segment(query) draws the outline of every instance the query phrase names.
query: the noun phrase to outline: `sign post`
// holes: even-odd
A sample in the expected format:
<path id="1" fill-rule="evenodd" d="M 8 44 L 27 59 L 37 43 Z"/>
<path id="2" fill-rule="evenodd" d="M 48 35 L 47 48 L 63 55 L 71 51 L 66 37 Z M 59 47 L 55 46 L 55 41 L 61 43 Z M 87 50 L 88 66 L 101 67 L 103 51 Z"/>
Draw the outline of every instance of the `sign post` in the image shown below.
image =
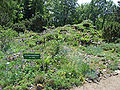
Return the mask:
<path id="1" fill-rule="evenodd" d="M 43 55 L 43 71 L 45 71 L 44 64 L 44 52 Z M 44 46 L 43 50 L 45 47 L 45 38 L 47 37 L 44 37 Z"/>

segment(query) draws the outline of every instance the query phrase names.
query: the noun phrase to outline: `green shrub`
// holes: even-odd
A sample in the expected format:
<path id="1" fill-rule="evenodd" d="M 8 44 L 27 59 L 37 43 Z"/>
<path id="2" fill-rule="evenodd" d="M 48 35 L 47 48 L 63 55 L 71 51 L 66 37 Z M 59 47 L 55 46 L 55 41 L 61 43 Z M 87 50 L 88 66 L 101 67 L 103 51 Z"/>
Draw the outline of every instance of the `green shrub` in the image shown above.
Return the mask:
<path id="1" fill-rule="evenodd" d="M 39 31 L 44 28 L 42 27 L 45 25 L 45 21 L 42 16 L 43 15 L 37 14 L 36 16 L 30 19 L 30 23 L 31 21 L 30 25 L 31 23 L 30 28 L 30 29 L 34 31 Z"/>
<path id="2" fill-rule="evenodd" d="M 5 90 L 15 90 L 15 88 L 11 86 L 8 86 L 3 89 Z"/>
<path id="3" fill-rule="evenodd" d="M 115 40 L 115 43 L 120 43 L 120 38 L 119 38 Z"/>
<path id="4" fill-rule="evenodd" d="M 61 42 L 54 40 L 52 40 L 46 43 L 46 51 L 49 55 L 56 56 L 54 55 L 58 54 L 59 48 L 59 43 Z"/>
<path id="5" fill-rule="evenodd" d="M 6 30 L 3 28 L 1 28 L 0 31 L 0 41 L 1 43 L 0 44 L 2 51 L 5 51 L 9 48 L 10 44 L 9 44 L 12 40 L 12 39 L 18 35 L 16 31 L 14 31 L 11 29 L 6 28 Z"/>
<path id="6" fill-rule="evenodd" d="M 12 26 L 13 30 L 14 30 L 18 32 L 23 32 L 23 34 L 26 28 L 24 24 L 25 23 L 16 23 Z"/>
<path id="7" fill-rule="evenodd" d="M 92 55 L 98 55 L 104 51 L 102 48 L 96 47 L 90 47 L 88 46 L 85 50 L 86 53 Z"/>
<path id="8" fill-rule="evenodd" d="M 31 30 L 35 32 L 41 32 L 41 29 L 42 31 L 44 24 L 45 26 L 45 20 L 42 15 L 38 14 L 37 13 L 34 17 L 28 20 L 27 19 L 22 21 L 22 22 L 26 28 L 26 29 L 30 31 Z"/>
<path id="9" fill-rule="evenodd" d="M 56 40 L 58 38 L 58 34 L 54 33 L 49 33 L 45 35 L 46 39 L 46 41 L 52 40 Z"/>
<path id="10" fill-rule="evenodd" d="M 109 43 L 102 43 L 100 46 L 102 49 L 108 51 L 106 50 L 111 50 L 117 47 L 116 44 L 112 43 L 107 44 Z"/>
<path id="11" fill-rule="evenodd" d="M 113 63 L 107 66 L 107 67 L 114 71 L 114 70 L 118 70 L 118 66 L 117 63 Z"/>
<path id="12" fill-rule="evenodd" d="M 21 86 L 17 86 L 16 90 L 28 90 L 28 87 L 23 85 Z"/>
<path id="13" fill-rule="evenodd" d="M 24 23 L 25 26 L 27 30 L 30 30 L 31 28 L 30 29 L 32 22 L 29 21 L 31 20 L 26 19 L 20 22 Z"/>
<path id="14" fill-rule="evenodd" d="M 89 67 L 87 67 L 89 66 L 83 63 L 82 65 L 81 62 L 76 62 L 78 63 L 74 62 L 77 63 L 73 65 L 69 63 L 66 65 L 62 65 L 64 66 L 60 65 L 62 66 L 61 69 L 60 69 L 53 73 L 52 72 L 48 72 L 48 73 L 47 77 L 48 75 L 50 79 L 46 86 L 48 87 L 46 88 L 51 87 L 53 89 L 58 90 L 56 89 L 61 89 L 59 90 L 64 89 L 72 88 L 70 87 L 74 85 L 78 86 L 84 82 L 84 76 L 83 77 L 82 73 L 85 74 L 87 72 L 88 72 Z M 76 65 L 77 64 L 79 65 Z"/>
<path id="15" fill-rule="evenodd" d="M 84 27 L 88 28 L 92 26 L 93 28 L 93 22 L 90 20 L 84 20 L 82 23 Z"/>
<path id="16" fill-rule="evenodd" d="M 81 23 L 86 23 L 93 24 L 93 22 L 92 21 L 88 19 L 89 20 L 85 20 Z"/>
<path id="17" fill-rule="evenodd" d="M 103 35 L 102 35 L 104 39 L 108 41 L 108 42 L 112 42 L 116 40 L 116 39 L 120 37 L 120 24 L 117 22 L 108 22 L 108 24 L 107 22 L 103 28 Z"/>

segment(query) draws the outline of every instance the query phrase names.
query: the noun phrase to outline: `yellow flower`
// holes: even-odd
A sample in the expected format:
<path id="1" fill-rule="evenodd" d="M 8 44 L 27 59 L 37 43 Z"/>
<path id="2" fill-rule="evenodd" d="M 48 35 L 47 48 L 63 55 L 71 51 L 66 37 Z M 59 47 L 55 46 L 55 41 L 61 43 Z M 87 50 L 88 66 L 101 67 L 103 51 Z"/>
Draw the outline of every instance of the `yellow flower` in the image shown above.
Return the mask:
<path id="1" fill-rule="evenodd" d="M 63 77 L 60 78 L 63 79 Z"/>
<path id="2" fill-rule="evenodd" d="M 63 72 L 60 74 L 63 75 Z"/>
<path id="3" fill-rule="evenodd" d="M 37 84 L 37 86 L 43 87 L 43 85 L 41 84 Z"/>

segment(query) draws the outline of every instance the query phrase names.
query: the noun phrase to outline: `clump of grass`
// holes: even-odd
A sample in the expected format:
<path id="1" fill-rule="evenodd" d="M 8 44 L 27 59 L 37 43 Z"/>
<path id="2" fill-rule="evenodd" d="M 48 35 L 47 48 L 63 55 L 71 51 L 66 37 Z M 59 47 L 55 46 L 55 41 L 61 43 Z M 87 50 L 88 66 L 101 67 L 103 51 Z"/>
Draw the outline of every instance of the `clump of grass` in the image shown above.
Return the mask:
<path id="1" fill-rule="evenodd" d="M 101 54 L 104 50 L 102 48 L 98 47 L 92 47 L 88 46 L 85 50 L 86 53 L 90 55 L 96 55 Z"/>

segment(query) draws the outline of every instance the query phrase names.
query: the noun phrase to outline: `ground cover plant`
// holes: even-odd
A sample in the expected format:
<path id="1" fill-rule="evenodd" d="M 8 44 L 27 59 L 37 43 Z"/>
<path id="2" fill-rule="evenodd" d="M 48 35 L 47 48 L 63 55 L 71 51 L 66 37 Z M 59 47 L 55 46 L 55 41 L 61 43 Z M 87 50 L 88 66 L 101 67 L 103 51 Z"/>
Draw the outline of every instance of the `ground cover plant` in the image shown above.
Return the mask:
<path id="1" fill-rule="evenodd" d="M 100 71 L 103 75 L 103 73 L 110 73 L 118 69 L 118 64 L 120 63 L 119 52 L 120 48 L 119 47 L 119 43 L 116 44 L 112 43 L 107 43 L 103 42 L 101 31 L 98 31 L 91 27 L 84 28 L 83 23 L 79 24 L 73 25 L 67 25 L 50 30 L 52 31 L 47 30 L 46 29 L 47 33 L 41 32 L 43 33 L 36 33 L 32 31 L 26 31 L 23 33 L 19 33 L 19 36 L 16 36 L 17 32 L 13 31 L 9 36 L 11 37 L 6 37 L 1 39 L 1 41 L 3 40 L 10 40 L 9 48 L 7 42 L 5 43 L 1 43 L 0 60 L 0 79 L 1 77 L 0 83 L 0 87 L 4 89 L 5 90 L 11 89 L 12 90 L 29 90 L 30 88 L 38 90 L 41 88 L 42 89 L 49 90 L 56 89 L 54 90 L 61 89 L 69 89 L 73 87 L 74 86 L 78 86 L 83 84 L 87 78 L 93 81 L 94 81 L 99 77 Z M 29 53 L 38 53 L 42 54 L 40 59 L 24 59 L 23 57 L 23 53 Z M 5 30 L 1 29 L 5 34 L 10 32 L 5 32 Z M 83 31 L 79 30 L 79 28 L 83 28 L 84 30 Z M 104 72 L 104 70 L 105 69 L 108 71 Z M 4 47 L 3 48 L 3 44 L 6 46 Z M 11 39 L 9 38 L 12 37 Z M 7 47 L 6 49 L 4 48 Z"/>

